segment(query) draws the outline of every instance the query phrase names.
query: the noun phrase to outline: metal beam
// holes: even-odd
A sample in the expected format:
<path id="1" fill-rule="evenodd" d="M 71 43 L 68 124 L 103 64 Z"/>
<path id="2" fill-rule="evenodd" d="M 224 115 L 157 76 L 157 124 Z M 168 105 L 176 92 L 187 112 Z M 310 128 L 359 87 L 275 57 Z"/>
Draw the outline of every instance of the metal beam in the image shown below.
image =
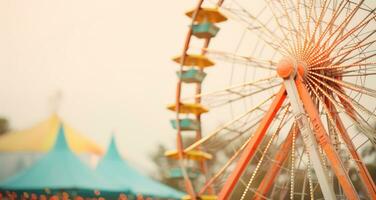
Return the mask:
<path id="1" fill-rule="evenodd" d="M 339 156 L 332 145 L 324 127 L 322 123 L 316 106 L 313 102 L 309 93 L 303 82 L 302 78 L 298 75 L 295 82 L 300 97 L 306 111 L 312 123 L 315 134 L 314 135 L 322 149 L 324 150 L 334 172 L 337 177 L 340 184 L 347 198 L 353 200 L 359 199 L 355 189 L 341 161 Z M 319 180 L 320 186 L 321 187 L 325 198 L 325 192 L 323 189 L 327 189 L 321 185 L 320 178 L 318 176 Z"/>
<path id="2" fill-rule="evenodd" d="M 249 162 L 253 157 L 257 149 L 264 138 L 269 127 L 271 123 L 280 109 L 286 97 L 286 92 L 284 87 L 282 86 L 280 90 L 276 96 L 268 111 L 265 115 L 260 124 L 258 128 L 251 139 L 251 140 L 242 153 L 238 161 L 234 170 L 230 175 L 226 181 L 224 186 L 220 192 L 218 198 L 220 200 L 225 200 L 229 199 L 230 195 Z"/>

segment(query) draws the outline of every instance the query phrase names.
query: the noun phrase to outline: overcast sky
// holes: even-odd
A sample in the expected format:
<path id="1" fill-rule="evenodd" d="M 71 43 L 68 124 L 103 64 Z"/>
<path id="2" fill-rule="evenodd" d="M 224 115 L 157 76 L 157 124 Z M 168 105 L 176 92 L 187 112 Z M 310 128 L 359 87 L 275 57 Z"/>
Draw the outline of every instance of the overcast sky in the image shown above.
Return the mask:
<path id="1" fill-rule="evenodd" d="M 115 132 L 123 155 L 137 165 L 147 165 L 148 155 L 160 141 L 173 147 L 175 135 L 168 122 L 171 115 L 165 108 L 166 104 L 173 102 L 176 78 L 174 70 L 178 67 L 169 59 L 180 53 L 189 21 L 184 12 L 194 6 L 195 1 L 141 1 L 119 0 L 32 0 L 0 0 L 0 115 L 9 119 L 14 130 L 26 128 L 49 117 L 51 110 L 49 99 L 60 89 L 63 95 L 58 114 L 67 122 L 105 147 L 108 143 L 111 131 Z"/>

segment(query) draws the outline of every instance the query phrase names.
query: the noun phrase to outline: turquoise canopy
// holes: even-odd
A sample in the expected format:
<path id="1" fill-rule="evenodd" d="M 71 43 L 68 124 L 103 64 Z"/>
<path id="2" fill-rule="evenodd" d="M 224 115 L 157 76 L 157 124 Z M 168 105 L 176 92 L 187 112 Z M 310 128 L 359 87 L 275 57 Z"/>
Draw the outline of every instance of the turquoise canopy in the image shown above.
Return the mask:
<path id="1" fill-rule="evenodd" d="M 122 188 L 121 190 L 111 183 L 102 178 L 80 160 L 68 147 L 66 140 L 63 126 L 60 126 L 58 135 L 53 149 L 29 168 L 21 172 L 15 176 L 1 183 L 0 184 L 0 188 L 3 192 L 4 190 L 17 191 L 32 191 L 38 193 L 46 193 L 42 191 L 50 190 L 51 192 L 56 191 L 74 191 L 78 194 L 84 193 L 87 194 L 94 194 L 94 191 L 105 191 L 109 192 L 114 191 L 121 191 L 128 194 L 127 188 Z"/>
<path id="2" fill-rule="evenodd" d="M 133 194 L 142 194 L 143 196 L 159 198 L 177 199 L 181 199 L 184 194 L 181 192 L 174 189 L 154 180 L 143 175 L 135 169 L 130 166 L 126 161 L 122 159 L 118 151 L 116 146 L 114 137 L 112 137 L 111 142 L 106 154 L 103 159 L 99 163 L 96 171 L 103 176 L 110 180 L 119 187 L 126 189 L 130 189 Z"/>

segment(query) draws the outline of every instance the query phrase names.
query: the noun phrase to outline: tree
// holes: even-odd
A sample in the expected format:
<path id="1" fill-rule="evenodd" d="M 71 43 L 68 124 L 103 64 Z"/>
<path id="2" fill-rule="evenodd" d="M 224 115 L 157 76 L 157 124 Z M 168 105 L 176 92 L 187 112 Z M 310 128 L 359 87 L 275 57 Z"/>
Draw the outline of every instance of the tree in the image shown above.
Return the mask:
<path id="1" fill-rule="evenodd" d="M 10 131 L 9 123 L 7 119 L 2 117 L 0 117 L 0 135 L 2 135 Z"/>

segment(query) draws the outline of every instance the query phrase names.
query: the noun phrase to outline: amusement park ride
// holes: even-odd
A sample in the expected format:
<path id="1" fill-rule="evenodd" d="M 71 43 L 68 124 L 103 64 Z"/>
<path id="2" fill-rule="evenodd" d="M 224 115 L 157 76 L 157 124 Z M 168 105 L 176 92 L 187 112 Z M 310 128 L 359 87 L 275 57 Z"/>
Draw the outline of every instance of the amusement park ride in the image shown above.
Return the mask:
<path id="1" fill-rule="evenodd" d="M 187 194 L 185 199 L 220 200 L 232 199 L 232 192 L 238 187 L 244 188 L 240 198 L 271 199 L 274 193 L 287 188 L 291 199 L 314 199 L 315 190 L 319 190 L 325 199 L 376 199 L 376 189 L 374 181 L 359 155 L 359 149 L 365 145 L 376 145 L 376 131 L 372 123 L 376 121 L 376 92 L 375 88 L 376 62 L 376 21 L 375 2 L 343 0 L 264 0 L 258 12 L 251 12 L 237 1 L 209 1 L 199 0 L 196 7 L 185 14 L 192 19 L 181 54 L 172 60 L 181 65 L 177 73 L 176 103 L 168 106 L 169 110 L 176 112 L 176 119 L 170 121 L 177 132 L 177 150 L 165 152 L 166 157 L 177 160 L 179 167 L 172 170 L 183 179 Z M 245 31 L 257 38 L 254 50 L 246 52 L 250 55 L 238 55 L 240 51 L 232 53 L 210 49 L 209 45 L 219 30 L 219 23 L 234 21 L 243 25 Z M 206 75 L 203 70 L 214 65 L 213 59 L 221 60 L 224 65 L 241 66 L 255 74 L 262 79 L 245 78 L 244 83 L 231 86 L 213 92 L 203 93 L 201 85 Z M 201 127 L 201 115 L 210 111 L 206 106 L 218 107 L 232 104 L 252 98 L 257 105 L 247 106 L 245 111 L 214 130 L 203 136 Z M 205 151 L 219 138 L 227 138 L 226 143 L 213 151 L 219 152 L 236 141 L 242 145 L 235 146 L 232 156 L 214 173 L 208 173 L 207 161 L 217 157 Z M 191 168 L 186 164 L 193 161 L 197 163 L 201 173 L 206 177 L 206 182 L 199 186 L 192 184 Z M 195 142 L 189 146 L 183 146 L 184 134 L 190 131 L 195 131 Z M 181 94 L 186 85 L 195 85 L 195 95 L 184 99 Z M 361 183 L 360 189 L 355 189 L 353 180 L 349 175 L 350 168 L 356 168 L 356 175 Z M 190 44 L 192 40 L 204 41 L 202 47 L 195 53 Z M 302 181 L 303 191 L 296 191 L 298 175 Z M 261 168 L 267 172 L 257 181 Z M 253 45 L 243 42 L 243 36 L 238 45 Z M 235 41 L 227 38 L 228 42 Z M 273 150 L 272 145 L 278 146 Z"/>

